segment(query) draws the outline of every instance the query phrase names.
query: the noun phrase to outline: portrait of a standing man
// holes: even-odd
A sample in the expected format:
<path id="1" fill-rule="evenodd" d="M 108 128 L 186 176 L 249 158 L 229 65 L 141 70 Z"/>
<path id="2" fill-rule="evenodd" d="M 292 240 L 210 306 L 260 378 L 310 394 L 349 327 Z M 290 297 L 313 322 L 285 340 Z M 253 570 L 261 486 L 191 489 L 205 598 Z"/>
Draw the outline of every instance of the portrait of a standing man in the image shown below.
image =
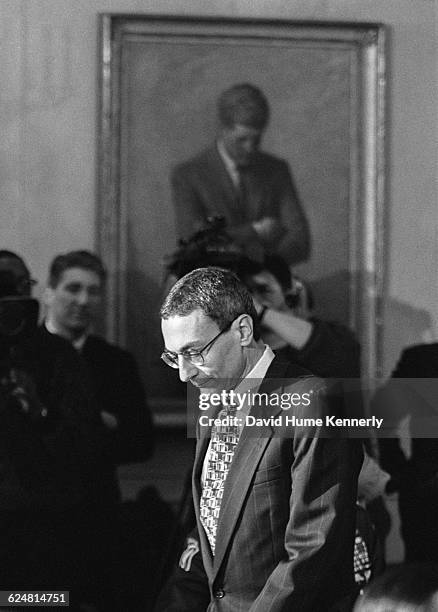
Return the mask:
<path id="1" fill-rule="evenodd" d="M 288 263 L 293 264 L 306 260 L 310 253 L 310 236 L 308 224 L 287 162 L 260 150 L 261 142 L 269 120 L 269 104 L 263 92 L 253 85 L 245 83 L 235 85 L 223 91 L 218 100 L 217 106 L 218 134 L 214 144 L 191 159 L 176 166 L 172 173 L 172 192 L 178 231 L 181 238 L 186 238 L 198 229 L 202 228 L 209 217 L 225 217 L 228 231 L 237 243 L 244 247 L 248 255 L 261 260 L 265 254 L 280 254 Z"/>

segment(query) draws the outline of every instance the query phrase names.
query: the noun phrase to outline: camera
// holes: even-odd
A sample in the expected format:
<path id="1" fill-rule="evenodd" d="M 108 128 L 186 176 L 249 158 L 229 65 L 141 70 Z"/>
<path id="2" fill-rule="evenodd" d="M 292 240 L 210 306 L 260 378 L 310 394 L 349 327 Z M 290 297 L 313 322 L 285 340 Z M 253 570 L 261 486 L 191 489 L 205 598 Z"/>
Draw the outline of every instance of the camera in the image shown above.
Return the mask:
<path id="1" fill-rule="evenodd" d="M 3 270 L 0 274 L 0 412 L 3 419 L 9 416 L 25 415 L 33 420 L 46 417 L 47 412 L 38 399 L 32 375 L 31 359 L 27 353 L 26 346 L 28 341 L 36 330 L 38 321 L 39 307 L 37 300 L 26 296 L 14 295 L 17 291 L 14 277 L 12 273 Z"/>
<path id="2" fill-rule="evenodd" d="M 177 250 L 166 258 L 166 273 L 177 279 L 197 268 L 209 266 L 217 266 L 236 271 L 244 256 L 242 250 L 233 240 L 227 232 L 226 221 L 224 217 L 214 216 L 208 218 L 204 226 L 186 240 L 180 240 Z"/>

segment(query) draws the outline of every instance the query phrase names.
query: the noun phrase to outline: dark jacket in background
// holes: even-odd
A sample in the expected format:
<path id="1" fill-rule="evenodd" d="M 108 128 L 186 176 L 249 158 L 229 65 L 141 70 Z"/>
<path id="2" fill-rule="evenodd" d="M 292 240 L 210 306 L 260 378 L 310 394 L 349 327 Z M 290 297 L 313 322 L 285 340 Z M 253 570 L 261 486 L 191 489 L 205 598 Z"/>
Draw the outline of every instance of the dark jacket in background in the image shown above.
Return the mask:
<path id="1" fill-rule="evenodd" d="M 92 335 L 87 338 L 81 351 L 76 351 L 70 343 L 57 335 L 49 333 L 43 325 L 37 331 L 49 354 L 58 347 L 61 341 L 72 353 L 72 359 L 76 362 L 75 367 L 79 372 L 86 397 L 89 414 L 86 418 L 99 422 L 99 433 L 94 442 L 95 448 L 93 460 L 89 470 L 90 484 L 89 493 L 99 503 L 119 501 L 119 495 L 116 471 L 117 466 L 124 463 L 144 461 L 152 455 L 154 442 L 152 419 L 147 405 L 143 387 L 134 358 L 126 351 L 108 343 L 102 338 Z M 101 414 L 102 410 L 116 416 L 119 425 L 114 431 L 103 425 Z"/>
<path id="2" fill-rule="evenodd" d="M 153 452 L 153 426 L 143 387 L 133 355 L 96 336 L 89 336 L 80 351 L 76 350 L 71 343 L 57 335 L 49 333 L 45 326 L 40 326 L 36 335 L 43 354 L 40 366 L 44 366 L 44 360 L 57 363 L 61 352 L 69 358 L 59 363 L 59 377 L 57 384 L 65 385 L 74 371 L 72 401 L 80 393 L 83 400 L 77 410 L 77 424 L 79 431 L 80 448 L 72 454 L 72 459 L 80 473 L 83 487 L 83 494 L 66 536 L 70 552 L 65 554 L 69 566 L 68 578 L 72 577 L 82 600 L 94 603 L 98 609 L 119 611 L 123 606 L 118 599 L 121 588 L 121 573 L 127 563 L 131 561 L 125 545 L 125 514 L 120 503 L 120 494 L 117 476 L 117 466 L 123 463 L 145 461 Z M 108 413 L 117 419 L 117 428 L 111 429 L 103 421 L 102 412 Z M 52 386 L 55 381 L 48 380 Z"/>
<path id="3" fill-rule="evenodd" d="M 69 345 L 61 338 L 38 331 L 32 338 L 24 343 L 16 352 L 17 359 L 15 364 L 19 371 L 24 373 L 24 386 L 31 401 L 29 416 L 14 408 L 5 406 L 1 413 L 2 420 L 0 454 L 0 511 L 29 508 L 52 509 L 70 507 L 82 502 L 85 495 L 86 470 L 94 461 L 94 444 L 103 431 L 101 425 L 89 402 L 76 356 Z M 45 416 L 38 415 L 43 411 Z"/>
<path id="4" fill-rule="evenodd" d="M 393 476 L 388 486 L 399 491 L 399 505 L 402 535 L 404 540 L 406 561 L 417 561 L 438 562 L 438 363 L 438 343 L 413 346 L 404 350 L 390 379 L 377 393 L 373 401 L 373 411 L 382 415 L 387 426 L 392 425 L 396 426 L 406 415 L 410 417 L 410 439 L 411 453 L 409 459 L 401 445 L 399 437 L 392 431 L 387 432 L 391 437 L 378 439 L 382 467 Z"/>
<path id="5" fill-rule="evenodd" d="M 325 378 L 360 378 L 360 345 L 353 332 L 344 325 L 334 322 L 327 322 L 319 319 L 311 318 L 310 321 L 314 326 L 310 337 L 302 349 L 295 349 L 289 346 L 274 351 L 283 360 L 288 360 L 305 368 L 317 376 Z"/>
<path id="6" fill-rule="evenodd" d="M 81 352 L 81 356 L 86 365 L 91 389 L 93 403 L 99 412 L 103 410 L 115 415 L 119 423 L 118 429 L 109 434 L 114 460 L 118 464 L 144 461 L 152 456 L 154 445 L 153 428 L 151 414 L 147 405 L 143 386 L 136 363 L 131 353 L 107 342 L 101 337 L 89 335 Z"/>
<path id="7" fill-rule="evenodd" d="M 6 587 L 26 589 L 69 588 L 72 592 L 72 602 L 79 593 L 84 555 L 81 537 L 86 518 L 84 509 L 89 493 L 90 474 L 96 474 L 102 436 L 102 426 L 87 397 L 76 355 L 70 346 L 63 340 L 39 331 L 15 351 L 14 367 L 19 373 L 20 384 L 28 395 L 30 410 L 24 413 L 8 394 L 2 393 L 0 401 L 0 583 Z"/>

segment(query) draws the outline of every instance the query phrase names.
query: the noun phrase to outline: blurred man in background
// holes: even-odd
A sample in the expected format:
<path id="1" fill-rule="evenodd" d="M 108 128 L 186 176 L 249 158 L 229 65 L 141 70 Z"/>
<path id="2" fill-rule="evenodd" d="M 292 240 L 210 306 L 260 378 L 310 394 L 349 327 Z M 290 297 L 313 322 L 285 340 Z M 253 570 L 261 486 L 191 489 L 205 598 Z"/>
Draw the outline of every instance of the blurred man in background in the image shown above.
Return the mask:
<path id="1" fill-rule="evenodd" d="M 95 255 L 87 251 L 73 251 L 56 257 L 50 266 L 48 286 L 45 293 L 45 300 L 47 311 L 44 325 L 46 332 L 67 339 L 77 351 L 93 402 L 98 408 L 102 422 L 106 429 L 110 454 L 114 463 L 121 463 L 143 461 L 150 457 L 153 451 L 153 429 L 151 415 L 147 405 L 143 387 L 135 360 L 130 353 L 93 334 L 93 328 L 98 316 L 102 314 L 102 304 L 104 296 L 106 273 L 101 260 Z"/>
<path id="2" fill-rule="evenodd" d="M 55 257 L 50 266 L 48 284 L 45 294 L 46 318 L 38 333 L 49 345 L 61 339 L 74 350 L 87 396 L 95 416 L 101 424 L 101 436 L 95 448 L 96 458 L 94 473 L 89 473 L 87 504 L 88 518 L 88 540 L 93 544 L 87 547 L 93 572 L 88 578 L 90 595 L 97 605 L 109 609 L 117 609 L 117 604 L 110 601 L 115 592 L 108 585 L 118 585 L 126 562 L 123 558 L 124 543 L 117 466 L 123 463 L 142 462 L 149 458 L 153 453 L 154 438 L 151 414 L 147 405 L 143 386 L 134 357 L 128 352 L 93 334 L 93 326 L 101 312 L 105 286 L 106 273 L 101 260 L 94 254 L 80 249 Z"/>

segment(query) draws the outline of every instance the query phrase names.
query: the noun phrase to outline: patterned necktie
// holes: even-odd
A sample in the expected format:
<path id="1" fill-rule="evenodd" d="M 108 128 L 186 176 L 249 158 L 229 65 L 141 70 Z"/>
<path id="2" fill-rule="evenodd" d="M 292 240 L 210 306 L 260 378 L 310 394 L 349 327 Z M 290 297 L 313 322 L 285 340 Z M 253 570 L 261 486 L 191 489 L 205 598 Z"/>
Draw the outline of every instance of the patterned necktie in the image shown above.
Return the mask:
<path id="1" fill-rule="evenodd" d="M 239 440 L 240 432 L 240 427 L 232 424 L 235 419 L 227 419 L 231 424 L 227 424 L 225 417 L 236 417 L 236 406 L 227 406 L 221 410 L 217 416 L 224 424 L 212 428 L 210 445 L 208 453 L 206 473 L 200 501 L 200 519 L 209 540 L 213 556 L 215 552 L 216 534 L 225 481 L 234 456 L 234 452 Z"/>
<path id="2" fill-rule="evenodd" d="M 372 562 L 370 558 L 370 555 L 367 544 L 365 540 L 356 528 L 354 548 L 354 572 L 356 585 L 364 586 L 369 582 L 372 572 Z"/>

